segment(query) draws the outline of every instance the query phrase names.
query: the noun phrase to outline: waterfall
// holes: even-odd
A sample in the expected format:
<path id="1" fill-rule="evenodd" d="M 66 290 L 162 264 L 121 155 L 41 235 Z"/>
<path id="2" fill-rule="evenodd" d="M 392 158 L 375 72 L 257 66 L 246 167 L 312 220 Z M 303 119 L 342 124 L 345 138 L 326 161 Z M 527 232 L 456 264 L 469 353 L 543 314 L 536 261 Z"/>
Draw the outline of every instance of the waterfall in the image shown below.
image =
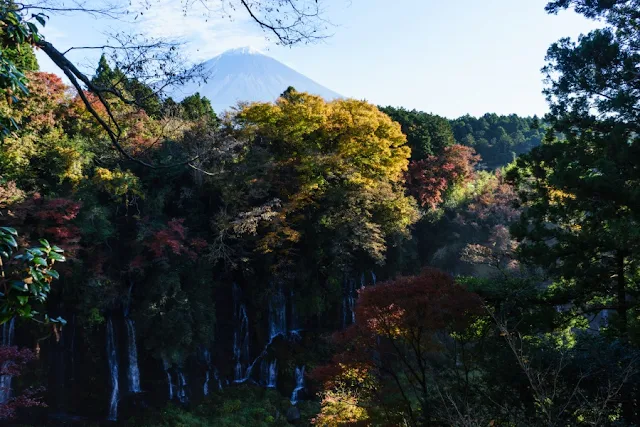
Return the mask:
<path id="1" fill-rule="evenodd" d="M 214 368 L 214 380 L 216 381 L 218 388 L 220 391 L 223 389 L 223 385 L 218 372 L 217 368 Z"/>
<path id="2" fill-rule="evenodd" d="M 126 321 L 128 341 L 128 359 L 129 363 L 128 370 L 128 375 L 129 391 L 133 393 L 141 393 L 140 382 L 140 374 L 138 364 L 137 348 L 136 344 L 135 325 L 133 320 L 127 317 Z"/>
<path id="3" fill-rule="evenodd" d="M 72 326 L 72 331 L 70 347 L 71 376 L 71 380 L 75 382 L 75 356 L 76 350 L 75 345 L 76 331 L 77 327 L 76 320 L 76 316 L 74 313 L 71 320 Z"/>
<path id="4" fill-rule="evenodd" d="M 290 313 L 290 329 L 289 333 L 298 336 L 302 329 L 300 323 L 298 312 L 295 305 L 295 299 L 294 292 L 293 289 L 290 293 L 290 308 L 291 306 Z"/>
<path id="5" fill-rule="evenodd" d="M 206 366 L 205 381 L 203 385 L 203 393 L 206 397 L 209 393 L 210 372 L 211 366 L 211 356 L 209 350 L 205 349 L 203 349 L 203 358 Z"/>
<path id="6" fill-rule="evenodd" d="M 356 296 L 355 281 L 351 279 L 346 279 L 344 286 L 344 293 L 342 306 L 343 316 L 343 320 L 342 324 L 343 328 L 351 324 L 355 323 L 355 302 Z"/>
<path id="7" fill-rule="evenodd" d="M 182 403 L 186 403 L 188 402 L 187 391 L 187 384 L 186 379 L 184 375 L 181 371 L 178 371 L 178 385 L 177 396 L 178 400 Z"/>
<path id="8" fill-rule="evenodd" d="M 170 371 L 170 366 L 169 362 L 165 359 L 164 358 L 162 359 L 163 363 L 163 367 L 165 372 L 167 376 L 168 390 L 168 399 L 172 401 L 174 395 L 172 379 Z"/>
<path id="9" fill-rule="evenodd" d="M 240 288 L 235 284 L 233 285 L 234 319 L 233 361 L 235 362 L 234 377 L 235 382 L 241 382 L 247 379 L 250 372 L 248 370 L 245 374 L 244 366 L 248 363 L 249 355 L 249 324 L 246 307 L 242 301 L 242 294 Z"/>
<path id="10" fill-rule="evenodd" d="M 128 346 L 128 387 L 130 392 L 135 393 L 141 393 L 140 382 L 140 374 L 138 364 L 137 346 L 136 342 L 135 325 L 134 321 L 129 317 L 129 313 L 131 301 L 131 295 L 133 284 L 133 282 L 131 282 L 129 289 L 127 302 L 124 309 L 125 321 L 127 330 Z"/>
<path id="11" fill-rule="evenodd" d="M 304 389 L 304 383 L 305 365 L 300 367 L 296 367 L 295 372 L 296 386 L 292 393 L 290 401 L 291 401 L 291 404 L 296 405 L 299 400 L 299 395 Z"/>
<path id="12" fill-rule="evenodd" d="M 8 322 L 4 323 L 2 327 L 2 346 L 7 347 L 12 346 L 14 337 L 15 317 Z M 0 375 L 0 403 L 6 402 L 11 396 L 11 387 L 12 375 Z M 8 360 L 2 363 L 1 371 L 5 371 L 11 362 Z"/>
<path id="13" fill-rule="evenodd" d="M 268 388 L 276 388 L 277 380 L 277 360 L 275 359 L 269 362 L 264 358 L 261 364 L 261 379 L 263 384 Z"/>
<path id="14" fill-rule="evenodd" d="M 113 325 L 111 318 L 109 318 L 107 322 L 107 354 L 111 380 L 111 384 L 112 388 L 109 409 L 108 419 L 113 421 L 117 420 L 119 391 L 119 385 L 118 381 L 119 375 L 117 351 Z"/>
<path id="15" fill-rule="evenodd" d="M 269 373 L 270 366 L 263 369 L 265 356 L 276 337 L 287 337 L 286 306 L 286 298 L 280 286 L 269 298 L 269 339 L 262 351 L 258 356 L 248 367 L 245 375 L 242 381 L 249 379 L 256 363 L 260 360 L 261 378 L 266 384 L 270 384 Z M 272 370 L 276 372 L 275 365 L 276 361 L 274 359 Z M 273 382 L 275 388 L 275 378 Z M 264 371 L 267 373 L 265 377 Z"/>
<path id="16" fill-rule="evenodd" d="M 269 303 L 269 332 L 271 341 L 277 336 L 282 335 L 286 335 L 287 331 L 286 312 L 286 299 L 282 290 L 282 288 L 278 288 L 276 292 L 271 297 Z"/>
<path id="17" fill-rule="evenodd" d="M 343 287 L 342 316 L 342 327 L 345 328 L 349 325 L 355 323 L 355 306 L 357 295 L 356 283 L 354 279 L 345 279 Z M 360 289 L 363 289 L 367 284 L 365 272 L 360 275 Z M 377 278 L 374 272 L 370 271 L 372 285 L 376 285 Z"/>

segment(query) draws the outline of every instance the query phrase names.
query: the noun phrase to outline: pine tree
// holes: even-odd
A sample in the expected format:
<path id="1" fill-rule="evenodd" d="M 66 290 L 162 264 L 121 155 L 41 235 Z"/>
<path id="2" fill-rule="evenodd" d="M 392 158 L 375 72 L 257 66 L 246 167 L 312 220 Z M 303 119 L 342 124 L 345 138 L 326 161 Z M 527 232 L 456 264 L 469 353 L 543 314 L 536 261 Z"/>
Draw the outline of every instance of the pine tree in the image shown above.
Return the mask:
<path id="1" fill-rule="evenodd" d="M 559 0 L 548 4 L 547 10 L 554 13 L 562 8 L 573 7 L 585 16 L 604 20 L 609 25 L 581 37 L 577 43 L 564 38 L 549 48 L 545 70 L 550 83 L 546 91 L 552 111 L 545 119 L 552 125 L 544 144 L 519 160 L 517 169 L 509 176 L 519 187 L 521 201 L 526 208 L 520 222 L 512 231 L 521 242 L 520 254 L 523 259 L 545 267 L 556 281 L 554 292 L 559 302 L 571 303 L 582 312 L 596 314 L 604 308 L 614 309 L 618 312 L 617 327 L 620 336 L 626 337 L 635 312 L 640 273 L 640 82 L 637 71 L 640 67 L 640 34 L 638 30 L 638 0 L 599 2 L 587 0 Z"/>

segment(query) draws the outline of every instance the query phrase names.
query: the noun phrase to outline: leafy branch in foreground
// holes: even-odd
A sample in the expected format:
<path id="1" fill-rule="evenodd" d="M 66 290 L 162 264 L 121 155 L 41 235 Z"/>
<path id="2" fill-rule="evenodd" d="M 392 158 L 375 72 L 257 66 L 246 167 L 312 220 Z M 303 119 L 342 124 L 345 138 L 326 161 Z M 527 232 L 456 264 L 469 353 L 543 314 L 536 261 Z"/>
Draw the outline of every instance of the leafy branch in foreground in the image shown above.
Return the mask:
<path id="1" fill-rule="evenodd" d="M 15 229 L 8 227 L 0 227 L 0 324 L 3 324 L 15 316 L 46 322 L 63 322 L 62 318 L 51 319 L 45 314 L 40 317 L 34 306 L 45 302 L 51 290 L 52 281 L 59 278 L 59 273 L 53 268 L 55 263 L 65 261 L 62 249 L 54 245 L 50 245 L 47 240 L 40 240 L 40 246 L 19 250 L 18 234 Z"/>
<path id="2" fill-rule="evenodd" d="M 40 49 L 55 63 L 70 81 L 90 114 L 106 134 L 112 145 L 124 158 L 149 168 L 164 168 L 184 165 L 197 169 L 194 163 L 198 160 L 199 155 L 178 163 L 164 164 L 148 163 L 128 151 L 122 144 L 123 131 L 109 104 L 109 97 L 115 97 L 128 104 L 142 108 L 145 101 L 150 97 L 163 97 L 167 87 L 181 85 L 188 81 L 206 77 L 201 65 L 191 66 L 180 53 L 179 44 L 161 39 L 150 39 L 142 35 L 119 33 L 112 36 L 109 42 L 101 46 L 77 46 L 62 50 L 45 40 L 33 19 L 44 28 L 48 14 L 57 14 L 66 12 L 81 13 L 119 20 L 128 18 L 132 12 L 129 7 L 119 7 L 109 4 L 88 5 L 79 1 L 68 5 L 63 2 L 55 6 L 37 1 L 17 3 L 11 0 L 0 0 L 0 50 L 25 44 L 26 48 L 33 47 Z M 322 11 L 317 0 L 233 0 L 219 3 L 226 16 L 225 8 L 242 11 L 281 45 L 289 46 L 300 43 L 307 43 L 323 39 L 328 23 L 322 17 Z M 122 78 L 136 81 L 146 94 L 142 99 L 130 96 L 119 90 L 117 81 L 107 87 L 96 84 L 67 57 L 69 51 L 95 49 L 111 57 L 122 72 Z M 26 84 L 27 80 L 22 70 L 10 59 L 0 56 L 0 94 L 6 93 L 15 97 L 16 87 L 23 94 L 27 94 Z M 203 18 L 207 19 L 218 2 L 214 0 L 184 1 L 182 7 L 183 15 L 198 9 L 204 10 Z M 18 127 L 17 123 L 10 117 L 0 121 L 0 139 Z M 146 11 L 154 7 L 162 7 L 147 1 L 143 6 Z M 103 109 L 107 117 L 99 113 Z"/>

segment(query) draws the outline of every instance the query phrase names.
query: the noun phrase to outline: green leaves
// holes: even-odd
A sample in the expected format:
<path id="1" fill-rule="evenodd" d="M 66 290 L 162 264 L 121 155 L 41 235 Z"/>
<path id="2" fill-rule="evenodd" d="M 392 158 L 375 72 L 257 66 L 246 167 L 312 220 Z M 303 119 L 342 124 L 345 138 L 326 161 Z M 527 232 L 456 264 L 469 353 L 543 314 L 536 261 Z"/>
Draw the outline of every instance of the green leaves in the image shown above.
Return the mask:
<path id="1" fill-rule="evenodd" d="M 18 234 L 15 229 L 7 227 L 0 227 L 0 272 L 0 322 L 5 321 L 15 316 L 32 319 L 39 313 L 34 308 L 34 304 L 41 304 L 45 302 L 51 290 L 51 282 L 60 278 L 59 273 L 52 268 L 55 262 L 65 262 L 62 248 L 52 245 L 46 240 L 40 240 L 41 247 L 27 248 L 20 252 L 16 238 Z M 51 320 L 45 314 L 43 322 L 59 321 L 59 319 Z"/>
<path id="2" fill-rule="evenodd" d="M 36 24 L 27 20 L 20 13 L 16 12 L 13 1 L 0 3 L 0 26 L 2 37 L 0 41 L 0 94 L 4 94 L 6 90 L 11 96 L 12 103 L 19 102 L 19 95 L 28 95 L 27 80 L 23 69 L 6 54 L 11 49 L 15 49 L 19 52 L 25 45 L 32 46 L 39 42 L 42 38 Z M 0 141 L 18 127 L 16 121 L 11 117 L 0 117 Z M 40 13 L 31 15 L 41 26 L 45 26 L 47 15 Z"/>
<path id="3" fill-rule="evenodd" d="M 640 242 L 638 238 L 640 227 L 640 175 L 637 167 L 640 157 L 640 80 L 636 77 L 640 65 L 640 34 L 637 30 L 637 1 L 621 0 L 603 2 L 582 0 L 558 0 L 548 4 L 547 10 L 552 13 L 571 6 L 589 18 L 602 18 L 607 26 L 581 36 L 576 42 L 565 37 L 552 45 L 547 52 L 547 64 L 543 71 L 547 76 L 545 93 L 550 101 L 550 114 L 545 118 L 552 126 L 543 144 L 518 160 L 517 169 L 510 172 L 510 179 L 517 185 L 521 203 L 525 209 L 520 221 L 511 231 L 520 242 L 519 255 L 521 259 L 545 268 L 556 283 L 553 296 L 589 315 L 598 315 L 606 301 L 615 306 L 621 320 L 618 334 L 626 336 L 626 321 L 635 318 L 626 314 L 638 307 L 634 296 L 639 284 Z"/>

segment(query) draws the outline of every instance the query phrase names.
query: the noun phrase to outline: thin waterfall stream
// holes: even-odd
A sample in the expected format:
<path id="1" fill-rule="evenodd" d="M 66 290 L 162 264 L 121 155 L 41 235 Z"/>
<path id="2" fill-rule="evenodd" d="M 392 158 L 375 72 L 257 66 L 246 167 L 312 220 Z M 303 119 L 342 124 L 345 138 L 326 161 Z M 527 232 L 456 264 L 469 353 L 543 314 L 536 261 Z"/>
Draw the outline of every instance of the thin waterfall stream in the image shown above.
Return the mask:
<path id="1" fill-rule="evenodd" d="M 127 329 L 128 359 L 128 388 L 131 393 L 141 393 L 140 380 L 140 374 L 138 362 L 138 357 L 135 327 L 135 322 L 129 316 L 132 295 L 133 282 L 131 282 L 129 289 L 127 303 L 124 310 L 126 329 Z"/>
<path id="2" fill-rule="evenodd" d="M 15 330 L 15 318 L 14 318 L 2 325 L 2 347 L 8 347 L 13 345 Z M 12 376 L 6 374 L 4 375 L 0 375 L 0 403 L 8 401 L 11 397 L 11 388 Z M 5 361 L 2 367 L 2 371 L 6 370 L 10 361 Z"/>
<path id="3" fill-rule="evenodd" d="M 305 370 L 305 366 L 295 367 L 295 373 L 296 385 L 292 393 L 290 401 L 292 405 L 296 405 L 298 403 L 300 394 L 304 389 L 305 386 L 304 381 Z"/>
<path id="4" fill-rule="evenodd" d="M 110 317 L 107 322 L 107 343 L 106 347 L 111 381 L 111 395 L 109 405 L 108 419 L 116 422 L 118 414 L 119 386 L 119 371 L 117 349 L 112 319 Z"/>

